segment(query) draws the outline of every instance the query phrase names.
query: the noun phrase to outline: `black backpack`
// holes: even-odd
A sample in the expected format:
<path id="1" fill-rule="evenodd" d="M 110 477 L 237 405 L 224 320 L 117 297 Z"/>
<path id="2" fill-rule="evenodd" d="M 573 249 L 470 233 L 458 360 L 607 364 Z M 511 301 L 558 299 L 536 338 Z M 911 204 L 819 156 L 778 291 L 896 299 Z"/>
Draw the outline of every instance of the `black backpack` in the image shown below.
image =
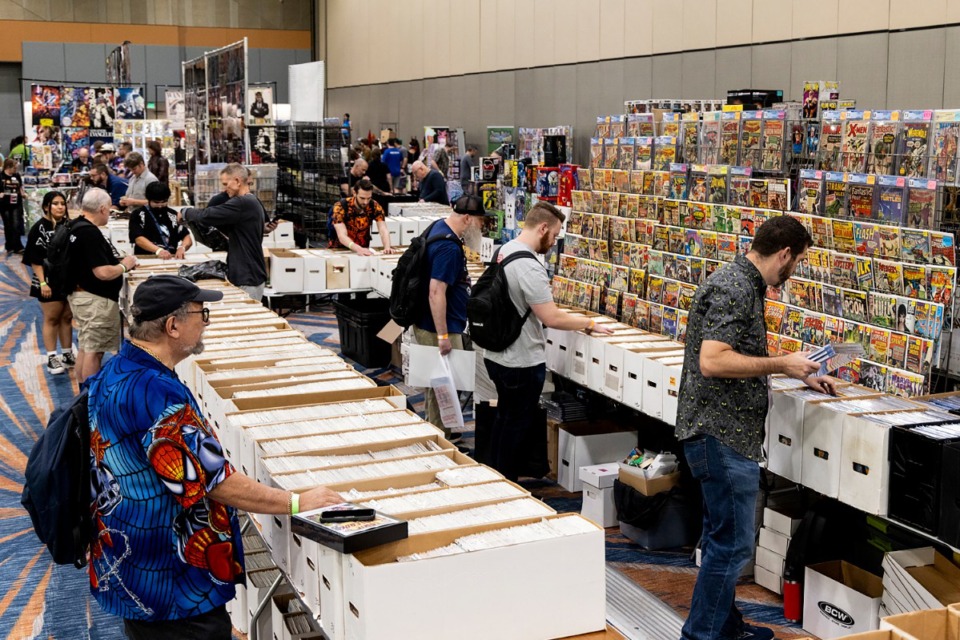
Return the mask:
<path id="1" fill-rule="evenodd" d="M 84 218 L 79 218 L 62 224 L 58 225 L 47 244 L 46 251 L 46 256 L 43 261 L 44 275 L 47 283 L 50 287 L 54 296 L 61 297 L 68 295 L 74 291 L 77 283 L 74 272 L 70 267 L 71 250 L 72 246 L 71 235 L 75 227 Z"/>
<path id="2" fill-rule="evenodd" d="M 40 540 L 46 544 L 55 562 L 59 564 L 72 564 L 78 568 L 86 565 L 88 549 L 94 537 L 94 529 L 91 515 L 90 432 L 88 409 L 88 394 L 86 388 L 68 405 L 55 410 L 31 452 L 26 467 L 21 503 L 30 515 L 33 526 Z"/>
<path id="3" fill-rule="evenodd" d="M 467 303 L 467 317 L 472 341 L 487 350 L 495 352 L 504 351 L 518 339 L 525 323 L 531 312 L 530 308 L 521 316 L 510 298 L 505 268 L 512 261 L 525 258 L 535 259 L 534 255 L 527 251 L 519 251 L 508 256 L 498 263 L 496 254 L 490 265 L 472 288 L 470 297 Z"/>
<path id="4" fill-rule="evenodd" d="M 422 234 L 411 241 L 410 245 L 401 256 L 393 273 L 389 309 L 390 316 L 399 326 L 408 327 L 420 319 L 428 302 L 425 298 L 428 290 L 429 276 L 429 264 L 427 248 L 435 242 L 445 240 L 453 241 L 462 247 L 462 243 L 456 235 L 451 233 L 429 237 L 433 226 L 439 221 L 435 221 Z"/>

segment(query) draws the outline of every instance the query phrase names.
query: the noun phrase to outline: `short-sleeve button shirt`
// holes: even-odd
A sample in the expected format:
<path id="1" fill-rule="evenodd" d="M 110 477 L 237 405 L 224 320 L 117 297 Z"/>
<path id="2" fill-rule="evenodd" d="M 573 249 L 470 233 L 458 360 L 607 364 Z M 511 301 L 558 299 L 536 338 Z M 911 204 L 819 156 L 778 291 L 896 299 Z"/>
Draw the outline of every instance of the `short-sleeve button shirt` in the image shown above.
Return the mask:
<path id="1" fill-rule="evenodd" d="M 350 197 L 337 202 L 332 208 L 332 224 L 342 224 L 346 226 L 348 237 L 356 244 L 361 247 L 368 248 L 371 240 L 371 227 L 373 222 L 385 220 L 385 213 L 380 204 L 375 201 L 371 201 L 368 207 L 364 208 L 358 205 L 355 197 Z M 334 233 L 329 240 L 329 247 L 338 248 L 342 246 Z"/>
<path id="2" fill-rule="evenodd" d="M 748 459 L 761 461 L 765 421 L 768 408 L 768 382 L 766 376 L 737 379 L 705 377 L 700 370 L 700 356 L 703 340 L 722 341 L 738 353 L 748 356 L 763 357 L 768 356 L 763 310 L 766 285 L 759 271 L 745 256 L 740 255 L 730 264 L 719 269 L 698 289 L 689 315 L 682 380 L 680 385 L 676 434 L 680 441 L 700 434 L 713 436 Z"/>

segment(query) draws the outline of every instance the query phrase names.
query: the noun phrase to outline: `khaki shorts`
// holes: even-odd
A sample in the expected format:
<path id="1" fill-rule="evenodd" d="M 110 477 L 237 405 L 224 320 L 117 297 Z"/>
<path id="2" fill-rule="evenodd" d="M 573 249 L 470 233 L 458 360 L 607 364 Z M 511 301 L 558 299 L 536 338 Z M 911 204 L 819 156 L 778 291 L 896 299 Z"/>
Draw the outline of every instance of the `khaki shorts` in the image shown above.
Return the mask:
<path id="1" fill-rule="evenodd" d="M 118 350 L 120 345 L 121 329 L 121 323 L 119 307 L 117 302 L 85 291 L 77 291 L 68 296 L 70 307 L 79 327 L 78 336 L 78 346 L 81 351 L 87 352 L 104 353 Z"/>

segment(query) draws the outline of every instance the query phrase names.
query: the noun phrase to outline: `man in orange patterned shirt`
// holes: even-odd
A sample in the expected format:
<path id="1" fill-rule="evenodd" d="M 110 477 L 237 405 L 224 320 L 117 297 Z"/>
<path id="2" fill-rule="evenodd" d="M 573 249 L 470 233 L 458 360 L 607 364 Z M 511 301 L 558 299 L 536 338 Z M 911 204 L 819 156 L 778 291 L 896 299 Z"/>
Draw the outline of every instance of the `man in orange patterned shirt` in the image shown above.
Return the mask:
<path id="1" fill-rule="evenodd" d="M 364 178 L 355 184 L 353 197 L 342 199 L 334 205 L 331 215 L 336 237 L 329 238 L 329 247 L 334 248 L 345 247 L 360 255 L 368 256 L 373 254 L 369 247 L 370 243 L 372 222 L 376 221 L 383 244 L 383 253 L 394 253 L 385 221 L 385 213 L 379 203 L 373 201 L 373 186 L 368 178 Z"/>

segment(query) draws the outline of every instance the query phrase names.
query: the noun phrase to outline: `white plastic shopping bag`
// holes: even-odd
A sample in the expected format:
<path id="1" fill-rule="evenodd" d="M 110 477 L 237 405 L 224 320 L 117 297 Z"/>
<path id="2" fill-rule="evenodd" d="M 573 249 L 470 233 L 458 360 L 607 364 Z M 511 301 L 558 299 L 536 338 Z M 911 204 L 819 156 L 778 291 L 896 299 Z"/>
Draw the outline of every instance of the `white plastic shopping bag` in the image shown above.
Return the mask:
<path id="1" fill-rule="evenodd" d="M 442 422 L 445 427 L 453 431 L 463 431 L 464 423 L 460 405 L 459 396 L 455 386 L 452 373 L 446 356 L 440 356 L 442 374 L 430 378 L 430 385 L 435 394 Z"/>

